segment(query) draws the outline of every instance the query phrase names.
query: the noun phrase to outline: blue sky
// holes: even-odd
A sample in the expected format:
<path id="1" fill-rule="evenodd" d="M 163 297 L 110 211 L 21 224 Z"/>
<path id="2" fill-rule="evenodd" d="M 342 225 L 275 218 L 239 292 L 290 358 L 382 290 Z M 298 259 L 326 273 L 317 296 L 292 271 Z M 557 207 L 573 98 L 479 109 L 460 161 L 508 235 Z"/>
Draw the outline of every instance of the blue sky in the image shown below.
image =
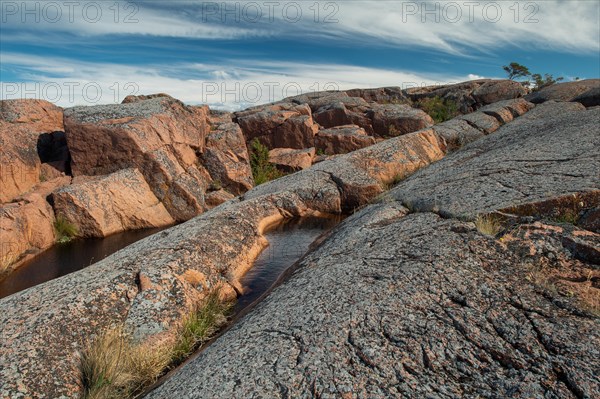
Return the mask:
<path id="1" fill-rule="evenodd" d="M 499 79 L 505 75 L 500 67 L 514 60 L 528 66 L 532 72 L 547 73 L 566 78 L 600 78 L 600 2 L 594 1 L 314 1 L 230 1 L 208 2 L 186 1 L 2 1 L 0 5 L 2 98 L 44 98 L 63 106 L 118 102 L 126 95 L 166 92 L 188 103 L 207 103 L 215 108 L 238 109 L 307 91 L 361 87 L 399 86 L 404 87 L 455 82 L 482 77 Z"/>

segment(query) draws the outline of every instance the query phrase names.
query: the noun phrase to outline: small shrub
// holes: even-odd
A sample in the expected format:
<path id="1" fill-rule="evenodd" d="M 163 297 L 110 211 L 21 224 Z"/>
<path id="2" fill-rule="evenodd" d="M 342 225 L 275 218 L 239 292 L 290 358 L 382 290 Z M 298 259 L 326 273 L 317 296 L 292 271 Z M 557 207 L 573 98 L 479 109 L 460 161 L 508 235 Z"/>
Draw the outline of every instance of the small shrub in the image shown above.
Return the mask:
<path id="1" fill-rule="evenodd" d="M 455 101 L 448 99 L 443 99 L 437 96 L 436 97 L 423 99 L 417 102 L 416 106 L 428 114 L 437 124 L 451 119 L 459 115 L 458 105 Z"/>
<path id="2" fill-rule="evenodd" d="M 273 164 L 269 162 L 269 151 L 267 147 L 261 143 L 258 139 L 254 139 L 251 143 L 251 165 L 253 177 L 256 185 L 259 185 L 278 178 L 285 175 L 277 169 Z"/>
<path id="3" fill-rule="evenodd" d="M 479 232 L 486 235 L 495 236 L 502 230 L 503 226 L 499 220 L 493 216 L 489 215 L 479 215 L 475 221 L 475 224 Z"/>
<path id="4" fill-rule="evenodd" d="M 77 226 L 69 221 L 62 215 L 57 215 L 54 224 L 54 228 L 57 238 L 57 243 L 66 243 L 70 241 L 78 235 L 78 230 Z"/>
<path id="5" fill-rule="evenodd" d="M 208 188 L 208 191 L 217 191 L 222 189 L 222 185 L 221 181 L 217 179 L 218 180 L 213 180 L 210 184 Z"/>

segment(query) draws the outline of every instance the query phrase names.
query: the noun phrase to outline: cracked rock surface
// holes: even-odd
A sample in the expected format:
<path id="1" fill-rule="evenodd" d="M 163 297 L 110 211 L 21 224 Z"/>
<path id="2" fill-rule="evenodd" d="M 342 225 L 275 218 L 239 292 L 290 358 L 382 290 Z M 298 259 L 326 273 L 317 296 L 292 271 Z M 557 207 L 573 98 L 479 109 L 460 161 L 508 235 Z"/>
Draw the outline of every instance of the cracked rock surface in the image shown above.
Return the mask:
<path id="1" fill-rule="evenodd" d="M 600 321 L 596 313 L 579 306 L 575 298 L 562 297 L 537 282 L 535 270 L 556 272 L 587 275 L 588 292 L 598 297 L 598 272 L 594 265 L 575 258 L 563 237 L 580 237 L 597 243 L 598 234 L 537 223 L 515 227 L 503 240 L 480 233 L 474 224 L 457 217 L 502 209 L 514 205 L 578 193 L 597 201 L 591 193 L 599 191 L 598 111 L 551 105 L 529 118 L 517 120 L 406 179 L 380 201 L 357 212 L 332 231 L 326 240 L 298 263 L 293 274 L 244 317 L 162 385 L 149 394 L 148 398 L 230 398 L 234 397 L 295 398 L 463 398 L 591 398 L 600 397 Z"/>

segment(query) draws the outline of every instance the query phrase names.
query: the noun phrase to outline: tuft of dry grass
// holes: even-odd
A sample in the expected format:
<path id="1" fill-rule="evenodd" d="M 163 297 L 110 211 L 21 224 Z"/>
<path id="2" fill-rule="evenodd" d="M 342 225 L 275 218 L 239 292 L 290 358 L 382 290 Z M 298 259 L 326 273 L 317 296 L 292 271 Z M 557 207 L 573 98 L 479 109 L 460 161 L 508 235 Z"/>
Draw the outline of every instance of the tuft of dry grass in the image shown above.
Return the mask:
<path id="1" fill-rule="evenodd" d="M 79 370 L 84 399 L 113 399 L 134 398 L 155 381 L 169 369 L 178 365 L 201 345 L 212 337 L 217 330 L 226 323 L 228 313 L 232 306 L 231 302 L 221 301 L 219 290 L 214 290 L 188 314 L 176 332 L 175 338 L 164 343 L 157 345 L 146 342 L 139 343 L 134 341 L 129 333 L 122 327 L 113 327 L 86 343 L 80 355 Z"/>
<path id="2" fill-rule="evenodd" d="M 503 228 L 502 222 L 495 217 L 491 215 L 480 215 L 476 218 L 475 223 L 477 230 L 483 234 L 491 236 L 496 236 Z"/>
<path id="3" fill-rule="evenodd" d="M 143 388 L 154 382 L 160 376 L 170 363 L 170 354 L 166 346 L 153 346 L 135 343 L 127 332 L 121 327 L 115 327 L 106 331 L 93 340 L 87 343 L 85 348 L 80 354 L 80 381 L 84 391 L 83 398 L 88 399 L 105 399 L 130 398 L 141 392 Z"/>

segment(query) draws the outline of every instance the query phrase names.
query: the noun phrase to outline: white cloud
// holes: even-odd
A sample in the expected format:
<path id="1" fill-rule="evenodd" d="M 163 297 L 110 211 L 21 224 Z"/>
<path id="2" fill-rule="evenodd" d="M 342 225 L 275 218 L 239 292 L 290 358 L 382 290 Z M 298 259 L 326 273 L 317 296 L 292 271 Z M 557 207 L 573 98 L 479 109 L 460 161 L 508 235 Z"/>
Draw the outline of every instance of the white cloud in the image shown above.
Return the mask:
<path id="1" fill-rule="evenodd" d="M 22 98 L 43 98 L 62 106 L 87 105 L 120 102 L 127 94 L 146 94 L 164 92 L 191 104 L 207 103 L 214 108 L 234 110 L 278 100 L 285 97 L 305 92 L 325 90 L 340 90 L 361 87 L 375 87 L 390 86 L 411 87 L 468 80 L 470 76 L 428 75 L 410 71 L 400 71 L 344 65 L 257 61 L 253 60 L 236 61 L 236 65 L 183 64 L 170 66 L 166 69 L 159 65 L 142 67 L 102 63 L 91 63 L 62 59 L 10 53 L 3 55 L 3 66 L 19 68 L 21 80 L 17 82 L 3 82 L 1 88 L 1 99 Z M 188 75 L 191 70 L 199 76 L 193 79 L 183 77 Z"/>
<path id="2" fill-rule="evenodd" d="M 600 3 L 593 1 L 570 1 L 548 0 L 533 2 L 482 1 L 368 1 L 312 2 L 283 1 L 275 2 L 242 2 L 238 1 L 206 2 L 173 1 L 168 4 L 175 12 L 155 8 L 160 3 L 120 2 L 116 9 L 114 2 L 75 2 L 79 5 L 72 10 L 66 7 L 64 2 L 48 2 L 61 5 L 61 19 L 54 23 L 55 14 L 40 8 L 38 22 L 21 10 L 3 10 L 4 40 L 20 39 L 29 41 L 42 40 L 53 32 L 66 32 L 74 36 L 101 36 L 111 34 L 120 34 L 210 39 L 229 39 L 266 36 L 277 37 L 291 36 L 308 40 L 337 39 L 349 42 L 366 42 L 403 48 L 429 48 L 449 53 L 469 55 L 473 50 L 487 51 L 511 45 L 523 49 L 541 48 L 577 52 L 600 51 Z M 254 12 L 244 9 L 249 4 L 255 4 L 262 14 L 261 22 L 253 23 Z M 4 2 L 12 4 L 45 4 L 36 2 Z M 300 6 L 301 17 L 296 21 L 296 5 Z M 95 6 L 86 8 L 86 4 L 100 5 L 100 18 Z M 128 4 L 133 4 L 140 9 L 126 8 Z"/>

